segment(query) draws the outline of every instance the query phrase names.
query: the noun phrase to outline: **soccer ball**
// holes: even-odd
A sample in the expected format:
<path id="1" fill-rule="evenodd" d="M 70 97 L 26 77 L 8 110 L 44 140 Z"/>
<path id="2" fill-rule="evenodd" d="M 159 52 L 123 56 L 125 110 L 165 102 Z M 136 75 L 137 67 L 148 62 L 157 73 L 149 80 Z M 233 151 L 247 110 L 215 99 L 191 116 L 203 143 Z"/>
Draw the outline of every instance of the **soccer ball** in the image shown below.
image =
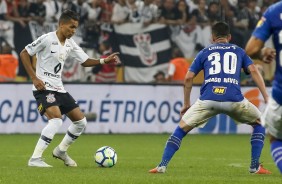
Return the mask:
<path id="1" fill-rule="evenodd" d="M 114 149 L 108 146 L 104 146 L 100 148 L 96 151 L 96 152 L 94 156 L 95 161 L 99 166 L 104 167 L 113 167 L 117 162 L 117 155 Z"/>

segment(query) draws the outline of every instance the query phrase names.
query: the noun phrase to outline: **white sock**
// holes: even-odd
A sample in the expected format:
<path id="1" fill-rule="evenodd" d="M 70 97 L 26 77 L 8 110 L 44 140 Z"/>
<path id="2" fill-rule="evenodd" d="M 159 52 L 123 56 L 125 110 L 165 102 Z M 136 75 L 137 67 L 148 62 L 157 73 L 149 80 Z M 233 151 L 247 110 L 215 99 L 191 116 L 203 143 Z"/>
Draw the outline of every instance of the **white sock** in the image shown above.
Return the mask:
<path id="1" fill-rule="evenodd" d="M 87 121 L 85 117 L 83 119 L 72 123 L 69 127 L 67 132 L 65 136 L 59 145 L 59 149 L 62 151 L 67 151 L 67 150 L 72 143 L 80 136 L 84 129 L 87 123 Z"/>
<path id="2" fill-rule="evenodd" d="M 62 119 L 58 118 L 54 118 L 49 120 L 47 125 L 46 125 L 42 131 L 41 135 L 37 143 L 33 153 L 32 158 L 37 158 L 42 157 L 42 155 L 44 151 L 48 146 L 49 144 L 52 140 L 54 136 L 57 132 L 61 126 L 62 124 Z"/>

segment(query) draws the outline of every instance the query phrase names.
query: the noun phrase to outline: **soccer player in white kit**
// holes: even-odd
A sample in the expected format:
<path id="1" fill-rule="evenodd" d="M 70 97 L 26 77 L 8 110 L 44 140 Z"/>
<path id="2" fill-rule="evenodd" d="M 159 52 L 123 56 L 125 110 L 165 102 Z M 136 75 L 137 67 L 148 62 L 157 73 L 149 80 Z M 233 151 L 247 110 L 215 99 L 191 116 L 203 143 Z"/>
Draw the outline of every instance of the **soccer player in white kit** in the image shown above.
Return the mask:
<path id="1" fill-rule="evenodd" d="M 89 57 L 74 41 L 71 37 L 75 34 L 78 24 L 79 17 L 74 11 L 66 10 L 61 15 L 59 19 L 58 30 L 43 35 L 33 42 L 25 47 L 20 54 L 21 60 L 33 83 L 33 93 L 38 105 L 38 109 L 41 115 L 45 115 L 48 119 L 48 123 L 42 131 L 33 153 L 28 162 L 28 166 L 41 167 L 53 167 L 43 161 L 42 154 L 47 147 L 62 124 L 62 114 L 66 114 L 69 119 L 73 122 L 69 127 L 65 136 L 61 142 L 53 151 L 53 157 L 63 160 L 64 164 L 68 166 L 74 167 L 78 166 L 76 162 L 68 156 L 67 151 L 69 147 L 82 133 L 87 123 L 87 121 L 83 113 L 73 98 L 64 88 L 61 77 L 64 63 L 67 58 L 74 58 L 74 60 L 78 60 L 82 66 L 87 67 L 95 66 L 101 64 L 105 64 L 119 61 L 117 54 L 119 53 L 114 53 L 103 59 L 94 59 Z M 32 68 L 30 57 L 34 55 L 37 57 L 36 72 Z"/>

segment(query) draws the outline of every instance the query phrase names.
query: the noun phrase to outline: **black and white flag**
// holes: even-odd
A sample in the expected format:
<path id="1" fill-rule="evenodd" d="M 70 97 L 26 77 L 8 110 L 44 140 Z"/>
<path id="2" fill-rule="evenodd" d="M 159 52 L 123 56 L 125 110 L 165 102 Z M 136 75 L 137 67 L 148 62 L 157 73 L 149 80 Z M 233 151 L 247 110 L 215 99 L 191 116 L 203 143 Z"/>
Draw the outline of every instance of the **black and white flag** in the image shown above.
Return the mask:
<path id="1" fill-rule="evenodd" d="M 166 71 L 168 67 L 168 64 L 171 58 L 171 44 L 169 39 L 170 37 L 167 26 L 160 24 L 153 24 L 149 26 L 144 28 L 141 23 L 129 23 L 121 25 L 115 25 L 114 28 L 119 47 L 122 60 L 124 64 L 124 77 L 126 82 L 152 82 L 154 74 L 158 71 Z"/>

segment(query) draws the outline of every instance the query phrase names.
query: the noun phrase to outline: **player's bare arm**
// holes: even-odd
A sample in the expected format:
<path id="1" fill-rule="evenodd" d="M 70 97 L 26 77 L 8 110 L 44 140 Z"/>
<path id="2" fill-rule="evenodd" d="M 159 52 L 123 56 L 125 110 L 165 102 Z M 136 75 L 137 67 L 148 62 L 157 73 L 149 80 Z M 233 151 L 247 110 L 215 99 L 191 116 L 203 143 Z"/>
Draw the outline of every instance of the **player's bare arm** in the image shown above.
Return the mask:
<path id="1" fill-rule="evenodd" d="M 183 115 L 187 110 L 188 109 L 190 108 L 190 96 L 192 88 L 193 82 L 193 78 L 195 77 L 195 73 L 190 71 L 188 71 L 185 77 L 184 84 L 184 103 L 181 111 L 181 115 Z"/>
<path id="2" fill-rule="evenodd" d="M 98 59 L 91 58 L 87 59 L 83 64 L 82 62 L 82 66 L 86 67 L 90 67 L 95 66 L 101 64 L 107 64 L 112 63 L 119 64 L 120 60 L 119 62 L 118 54 L 120 53 L 116 52 L 112 54 L 107 57 L 108 58 Z"/>
<path id="3" fill-rule="evenodd" d="M 33 82 L 33 83 L 37 90 L 45 90 L 45 86 L 43 82 L 39 79 L 37 77 L 31 63 L 30 56 L 27 51 L 26 49 L 23 49 L 20 54 L 21 59 L 26 70 L 29 76 Z"/>
<path id="4" fill-rule="evenodd" d="M 276 50 L 272 48 L 264 47 L 264 42 L 261 40 L 253 36 L 252 36 L 248 42 L 245 49 L 247 54 L 248 55 L 252 58 L 255 59 L 259 59 L 266 63 L 269 63 L 275 60 Z"/>
<path id="5" fill-rule="evenodd" d="M 248 68 L 253 79 L 256 84 L 261 92 L 265 102 L 266 104 L 268 101 L 268 96 L 265 85 L 263 78 L 258 70 L 254 64 L 252 64 L 248 66 Z"/>

